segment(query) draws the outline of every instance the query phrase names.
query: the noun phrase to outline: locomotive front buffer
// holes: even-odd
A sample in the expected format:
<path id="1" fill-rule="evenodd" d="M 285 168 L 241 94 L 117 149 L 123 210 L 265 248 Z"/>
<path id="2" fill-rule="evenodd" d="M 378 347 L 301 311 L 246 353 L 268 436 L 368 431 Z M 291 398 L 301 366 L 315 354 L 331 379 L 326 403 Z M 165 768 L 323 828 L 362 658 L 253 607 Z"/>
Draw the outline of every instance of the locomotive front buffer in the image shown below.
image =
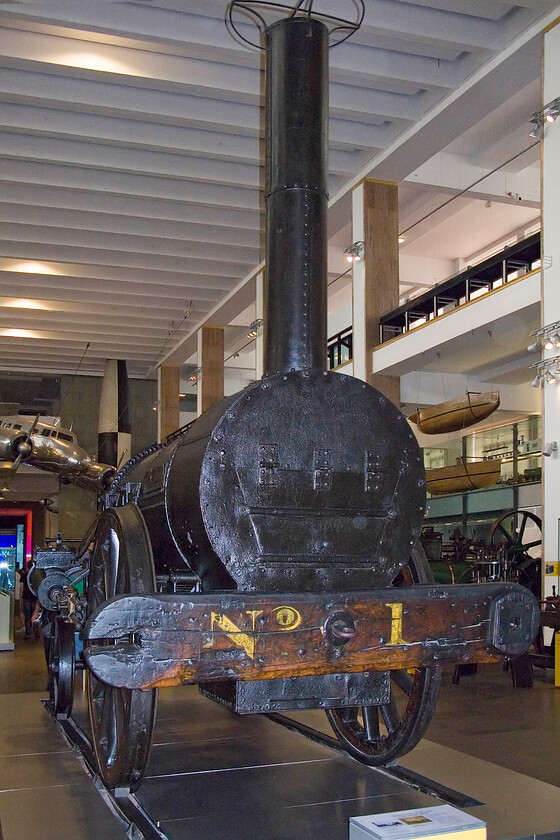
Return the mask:
<path id="1" fill-rule="evenodd" d="M 84 630 L 87 667 L 104 683 L 118 688 L 143 689 L 182 684 L 227 681 L 237 681 L 237 712 L 267 712 L 279 708 L 298 708 L 298 677 L 325 677 L 330 691 L 321 695 L 320 707 L 360 704 L 360 691 L 383 696 L 389 671 L 434 667 L 446 663 L 488 663 L 525 653 L 538 630 L 539 614 L 537 600 L 527 589 L 515 584 L 490 584 L 445 586 L 425 584 L 363 592 L 323 593 L 216 593 L 206 594 L 117 596 L 102 604 L 90 617 Z M 278 689 L 249 693 L 245 681 L 273 681 Z M 363 676 L 368 687 L 357 685 Z"/>

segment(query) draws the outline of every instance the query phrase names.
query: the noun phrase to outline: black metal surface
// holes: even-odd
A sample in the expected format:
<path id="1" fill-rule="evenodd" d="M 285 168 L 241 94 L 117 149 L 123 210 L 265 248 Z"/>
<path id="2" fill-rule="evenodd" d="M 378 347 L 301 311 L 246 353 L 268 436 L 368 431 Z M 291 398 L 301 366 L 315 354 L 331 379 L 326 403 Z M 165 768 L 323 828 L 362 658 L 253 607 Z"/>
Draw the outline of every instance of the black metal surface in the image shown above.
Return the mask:
<path id="1" fill-rule="evenodd" d="M 327 200 L 328 29 L 316 19 L 300 17 L 282 20 L 269 27 L 266 33 L 266 135 L 267 293 L 265 319 L 265 371 L 269 373 L 326 367 L 327 322 L 326 295 L 327 260 L 326 220 Z"/>
<path id="2" fill-rule="evenodd" d="M 231 819 L 245 815 L 241 822 L 249 823 L 255 831 L 259 821 L 265 819 L 270 810 L 274 811 L 276 820 L 280 820 L 286 809 L 304 807 L 315 802 L 331 803 L 335 800 L 350 802 L 353 810 L 363 807 L 364 801 L 369 799 L 365 813 L 375 813 L 386 796 L 402 794 L 408 797 L 408 792 L 398 780 L 385 777 L 380 779 L 369 769 L 333 753 L 327 753 L 324 758 L 237 768 L 215 773 L 205 772 L 186 775 L 167 776 L 163 785 L 158 779 L 147 778 L 139 798 L 149 811 L 155 811 L 161 821 L 201 817 L 215 815 L 218 802 L 220 811 Z M 348 827 L 337 820 L 335 836 L 346 838 Z M 305 817 L 299 813 L 300 830 L 305 828 Z M 228 835 L 237 837 L 239 833 L 232 828 Z M 257 829 L 255 836 L 269 837 Z"/>
<path id="3" fill-rule="evenodd" d="M 200 500 L 205 530 L 215 555 L 219 556 L 239 589 L 271 591 L 320 591 L 370 588 L 388 585 L 408 560 L 424 515 L 425 483 L 419 447 L 404 417 L 385 397 L 359 380 L 332 372 L 302 371 L 275 376 L 249 387 L 231 405 L 212 431 L 201 469 Z M 169 484 L 179 484 L 172 464 Z M 195 541 L 202 547 L 205 535 L 195 532 Z M 173 524 L 178 514 L 169 516 Z"/>
<path id="4" fill-rule="evenodd" d="M 359 706 L 366 704 L 381 704 L 389 702 L 390 693 L 389 672 L 367 672 L 354 674 L 333 674 L 254 681 L 240 681 L 236 683 L 235 711 L 239 713 L 249 713 L 267 711 L 273 712 L 319 708 L 326 709 L 331 708 Z"/>
<path id="5" fill-rule="evenodd" d="M 359 380 L 329 372 L 306 371 L 273 376 L 214 406 L 193 424 L 181 438 L 133 465 L 122 475 L 127 485 L 139 485 L 136 498 L 150 533 L 156 572 L 191 569 L 202 579 L 202 589 L 305 590 L 366 588 L 389 583 L 407 559 L 423 518 L 425 494 L 420 450 L 405 419 L 386 398 Z M 114 485 L 110 497 L 118 494 Z"/>
<path id="6" fill-rule="evenodd" d="M 199 811 L 197 815 L 182 819 L 162 820 L 160 826 L 170 840 L 196 840 L 227 837 L 231 840 L 261 840 L 319 840 L 347 840 L 349 819 L 353 816 L 365 816 L 370 814 L 433 805 L 435 801 L 429 800 L 419 792 L 410 790 L 403 794 L 390 794 L 338 801 L 326 800 L 275 808 L 262 806 L 257 810 L 247 813 L 239 802 L 236 807 L 230 800 L 228 804 L 231 810 L 217 809 L 210 813 Z M 317 778 L 318 770 L 310 768 L 307 773 L 297 773 L 300 783 L 315 792 L 312 782 Z M 256 774 L 251 774 L 239 779 L 231 779 L 232 784 L 259 786 L 259 780 Z M 318 789 L 318 795 L 323 794 L 323 789 Z"/>
<path id="7" fill-rule="evenodd" d="M 495 649 L 508 656 L 517 656 L 526 652 L 534 639 L 538 628 L 534 621 L 526 621 L 528 604 L 523 594 L 521 587 L 517 592 L 505 593 L 492 604 L 490 630 L 488 640 Z"/>
<path id="8" fill-rule="evenodd" d="M 393 777 L 402 781 L 408 784 L 422 792 L 432 795 L 445 802 L 458 808 L 469 808 L 484 804 L 482 801 L 461 792 L 448 787 L 406 768 L 395 765 L 384 768 L 381 772 L 387 773 Z"/>

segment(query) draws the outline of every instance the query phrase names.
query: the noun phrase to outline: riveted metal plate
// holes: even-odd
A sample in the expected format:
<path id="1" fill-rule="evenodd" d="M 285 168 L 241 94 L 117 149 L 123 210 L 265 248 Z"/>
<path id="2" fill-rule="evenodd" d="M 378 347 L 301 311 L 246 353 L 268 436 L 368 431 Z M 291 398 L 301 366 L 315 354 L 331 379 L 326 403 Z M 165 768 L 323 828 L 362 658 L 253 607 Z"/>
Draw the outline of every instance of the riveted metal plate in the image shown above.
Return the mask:
<path id="1" fill-rule="evenodd" d="M 424 514 L 425 486 L 420 449 L 406 420 L 386 398 L 361 381 L 332 372 L 296 371 L 269 377 L 247 388 L 218 420 L 209 440 L 201 468 L 200 497 L 203 521 L 212 548 L 240 589 L 272 591 L 347 590 L 387 585 L 407 562 Z"/>

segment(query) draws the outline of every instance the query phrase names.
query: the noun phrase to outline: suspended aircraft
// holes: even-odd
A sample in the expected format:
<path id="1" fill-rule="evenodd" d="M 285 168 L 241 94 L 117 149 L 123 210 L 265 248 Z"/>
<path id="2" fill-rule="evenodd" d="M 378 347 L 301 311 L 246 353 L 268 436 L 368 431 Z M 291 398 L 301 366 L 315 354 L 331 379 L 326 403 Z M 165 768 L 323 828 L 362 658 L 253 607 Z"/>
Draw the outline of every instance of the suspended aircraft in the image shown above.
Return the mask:
<path id="1" fill-rule="evenodd" d="M 4 488 L 17 471 L 21 463 L 60 475 L 63 482 L 73 484 L 99 493 L 104 491 L 110 483 L 116 471 L 115 467 L 95 461 L 79 444 L 74 432 L 59 425 L 56 418 L 45 418 L 40 421 L 40 415 L 35 416 L 12 414 L 0 417 L 0 461 L 13 462 L 8 474 L 4 480 Z"/>

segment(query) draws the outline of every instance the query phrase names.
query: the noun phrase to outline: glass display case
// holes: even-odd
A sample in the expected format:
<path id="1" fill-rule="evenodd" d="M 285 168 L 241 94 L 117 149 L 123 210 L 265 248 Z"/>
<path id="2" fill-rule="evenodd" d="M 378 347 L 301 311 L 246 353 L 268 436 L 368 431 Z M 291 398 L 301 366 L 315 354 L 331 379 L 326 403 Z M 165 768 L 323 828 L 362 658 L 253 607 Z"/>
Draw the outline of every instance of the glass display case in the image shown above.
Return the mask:
<path id="1" fill-rule="evenodd" d="M 0 650 L 10 650 L 14 648 L 14 615 L 16 593 L 17 569 L 23 566 L 24 560 L 24 524 L 19 524 L 14 528 L 0 529 Z"/>
<path id="2" fill-rule="evenodd" d="M 497 484 L 510 485 L 541 481 L 541 417 L 535 416 L 515 423 L 493 428 L 478 430 L 461 438 L 451 439 L 444 446 L 423 448 L 424 466 L 427 470 L 437 469 L 455 464 L 460 459 L 465 459 L 467 463 L 478 461 L 498 460 L 500 464 L 500 476 Z"/>
<path id="3" fill-rule="evenodd" d="M 499 460 L 501 464 L 499 483 L 507 485 L 541 481 L 541 417 L 535 416 L 516 423 L 494 428 L 477 431 L 463 438 L 464 456 L 469 460 Z"/>
<path id="4" fill-rule="evenodd" d="M 16 571 L 17 536 L 15 532 L 7 533 L 3 533 L 0 529 L 0 591 L 8 593 L 15 591 Z"/>

